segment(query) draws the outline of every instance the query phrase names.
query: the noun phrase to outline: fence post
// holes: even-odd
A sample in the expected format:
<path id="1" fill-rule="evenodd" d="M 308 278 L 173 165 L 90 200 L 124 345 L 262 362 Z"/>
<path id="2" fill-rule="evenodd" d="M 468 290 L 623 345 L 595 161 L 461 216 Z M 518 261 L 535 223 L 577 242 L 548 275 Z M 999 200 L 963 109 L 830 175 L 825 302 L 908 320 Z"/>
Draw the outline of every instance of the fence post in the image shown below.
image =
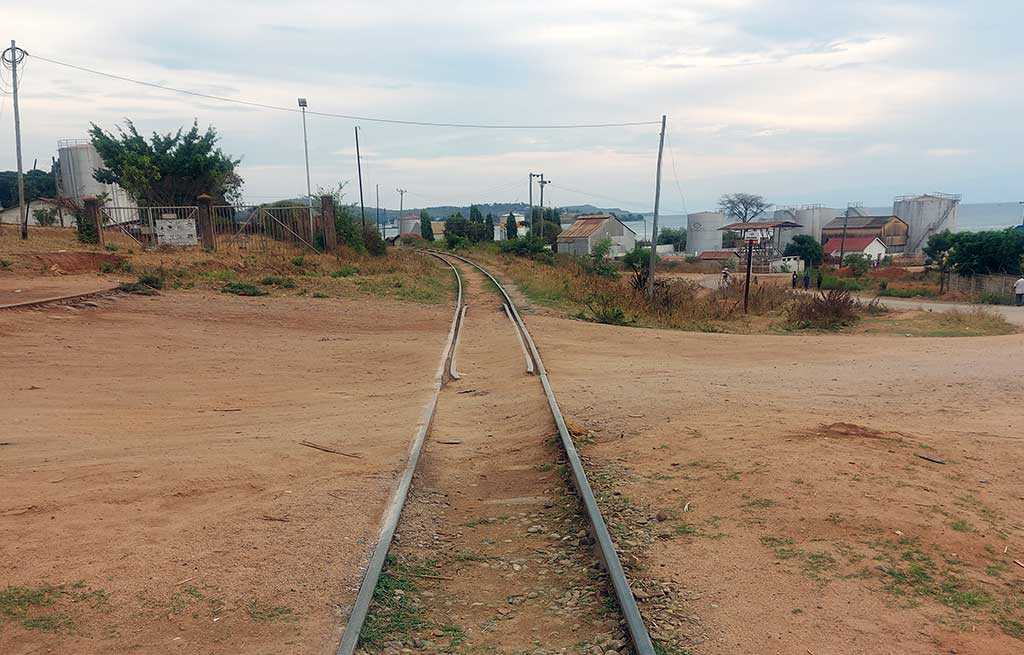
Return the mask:
<path id="1" fill-rule="evenodd" d="M 337 235 L 336 233 L 334 200 L 332 195 L 323 195 L 321 198 L 321 221 L 324 238 L 324 248 L 326 252 L 334 251 L 337 247 Z"/>
<path id="2" fill-rule="evenodd" d="M 211 251 L 216 250 L 214 224 L 213 197 L 205 193 L 198 196 L 199 209 L 198 210 L 197 232 L 199 233 L 202 245 L 205 250 Z"/>
<path id="3" fill-rule="evenodd" d="M 102 217 L 100 212 L 98 199 L 94 196 L 87 196 L 82 199 L 83 202 L 86 219 L 95 229 L 97 237 L 97 243 L 102 246 L 105 242 L 102 226 Z"/>

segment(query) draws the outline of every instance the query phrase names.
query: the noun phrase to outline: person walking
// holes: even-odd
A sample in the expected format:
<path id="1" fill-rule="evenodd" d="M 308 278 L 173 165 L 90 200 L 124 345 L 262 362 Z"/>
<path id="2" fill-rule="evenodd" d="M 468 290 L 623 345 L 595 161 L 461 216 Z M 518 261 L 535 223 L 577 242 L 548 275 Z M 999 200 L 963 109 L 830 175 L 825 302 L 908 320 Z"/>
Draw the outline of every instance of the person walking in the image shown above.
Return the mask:
<path id="1" fill-rule="evenodd" d="M 721 278 L 721 282 L 723 287 L 728 287 L 730 282 L 730 271 L 728 267 L 724 267 L 722 271 Z"/>
<path id="2" fill-rule="evenodd" d="M 803 278 L 803 290 L 809 290 L 810 282 L 810 275 L 809 271 L 805 270 Z"/>
<path id="3" fill-rule="evenodd" d="M 1017 307 L 1024 306 L 1024 274 L 1014 283 L 1014 290 Z"/>
<path id="4" fill-rule="evenodd" d="M 795 270 L 792 274 L 791 281 L 791 287 L 792 289 L 796 289 L 798 282 L 798 275 L 796 271 Z"/>

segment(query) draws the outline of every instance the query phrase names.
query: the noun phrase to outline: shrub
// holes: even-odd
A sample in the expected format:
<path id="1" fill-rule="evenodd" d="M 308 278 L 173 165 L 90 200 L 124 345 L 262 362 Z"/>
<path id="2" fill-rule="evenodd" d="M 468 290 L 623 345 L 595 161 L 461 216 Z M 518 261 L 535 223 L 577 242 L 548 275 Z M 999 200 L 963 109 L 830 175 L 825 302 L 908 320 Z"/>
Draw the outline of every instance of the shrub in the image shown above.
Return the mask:
<path id="1" fill-rule="evenodd" d="M 934 297 L 937 295 L 936 290 L 926 287 L 893 288 L 883 281 L 880 285 L 879 295 L 887 297 L 907 298 L 920 297 Z"/>
<path id="2" fill-rule="evenodd" d="M 314 298 L 321 299 L 330 297 L 325 293 L 320 291 L 316 291 L 312 293 L 312 297 Z"/>
<path id="3" fill-rule="evenodd" d="M 282 276 L 269 275 L 264 277 L 260 281 L 260 283 L 266 286 L 277 286 L 283 288 L 294 288 L 296 285 L 295 281 L 290 277 Z"/>
<path id="4" fill-rule="evenodd" d="M 847 278 L 841 278 L 830 275 L 823 275 L 822 290 L 833 290 L 862 291 L 868 287 L 864 282 Z"/>
<path id="5" fill-rule="evenodd" d="M 293 266 L 299 268 L 303 267 L 305 263 L 305 259 L 303 255 L 299 255 L 292 258 L 291 262 Z"/>
<path id="6" fill-rule="evenodd" d="M 345 265 L 337 270 L 331 272 L 330 276 L 334 278 L 348 277 L 358 273 L 358 269 L 354 266 L 349 265 Z"/>
<path id="7" fill-rule="evenodd" d="M 446 231 L 445 236 L 446 246 L 451 250 L 458 250 L 465 249 L 469 246 L 469 242 L 467 238 L 461 235 Z"/>
<path id="8" fill-rule="evenodd" d="M 0 259 L 0 268 L 6 269 L 9 268 L 12 262 L 10 260 L 4 259 Z"/>
<path id="9" fill-rule="evenodd" d="M 982 304 L 995 305 L 1008 305 L 1012 304 L 1009 296 L 1002 294 L 989 292 L 985 292 L 978 295 L 977 302 Z"/>
<path id="10" fill-rule="evenodd" d="M 150 296 L 159 295 L 157 290 L 163 288 L 164 281 L 161 276 L 150 274 L 146 274 L 139 277 L 136 282 L 123 284 L 118 287 L 120 291 L 133 294 Z"/>
<path id="11" fill-rule="evenodd" d="M 111 244 L 105 244 L 105 246 L 104 246 L 106 250 L 111 252 L 115 252 L 119 250 L 119 246 L 116 244 L 109 243 Z"/>
<path id="12" fill-rule="evenodd" d="M 625 325 L 631 322 L 627 319 L 625 311 L 620 304 L 620 297 L 616 293 L 601 292 L 592 294 L 583 301 L 589 311 L 589 315 L 585 313 L 579 317 L 601 323 L 615 325 Z"/>
<path id="13" fill-rule="evenodd" d="M 101 261 L 99 269 L 101 273 L 111 273 L 114 269 L 114 265 L 107 261 Z"/>
<path id="14" fill-rule="evenodd" d="M 515 238 L 501 242 L 500 246 L 501 252 L 523 256 L 530 257 L 546 251 L 546 245 L 544 239 L 534 235 L 527 235 L 527 236 Z"/>
<path id="15" fill-rule="evenodd" d="M 33 209 L 33 216 L 38 224 L 39 226 L 50 227 L 57 223 L 58 217 L 58 213 L 56 208 Z"/>
<path id="16" fill-rule="evenodd" d="M 819 329 L 834 330 L 854 323 L 859 320 L 860 304 L 846 289 L 834 289 L 827 292 L 823 292 L 819 295 L 801 297 L 787 309 L 787 322 L 790 326 L 800 329 Z"/>
<path id="17" fill-rule="evenodd" d="M 267 295 L 267 292 L 250 283 L 238 282 L 228 282 L 221 290 L 222 292 L 242 296 L 260 296 Z"/>
<path id="18" fill-rule="evenodd" d="M 99 243 L 99 235 L 93 222 L 84 214 L 82 210 L 78 210 L 74 214 L 77 232 L 77 238 L 81 243 L 95 244 Z"/>
<path id="19" fill-rule="evenodd" d="M 363 240 L 368 253 L 375 256 L 383 256 L 386 252 L 386 244 L 377 230 L 368 226 L 363 233 Z"/>
<path id="20" fill-rule="evenodd" d="M 162 275 L 156 274 L 142 274 L 138 279 L 139 283 L 155 289 L 162 289 L 164 285 L 164 280 Z"/>

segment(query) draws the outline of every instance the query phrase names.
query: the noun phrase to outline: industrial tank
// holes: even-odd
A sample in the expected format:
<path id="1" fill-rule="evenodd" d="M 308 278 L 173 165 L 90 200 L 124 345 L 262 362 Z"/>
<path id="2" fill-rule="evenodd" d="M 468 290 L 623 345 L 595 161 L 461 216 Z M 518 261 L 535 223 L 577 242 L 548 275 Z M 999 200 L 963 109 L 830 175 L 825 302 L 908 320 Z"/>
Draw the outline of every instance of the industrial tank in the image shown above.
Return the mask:
<path id="1" fill-rule="evenodd" d="M 840 210 L 819 205 L 809 205 L 797 209 L 796 214 L 795 222 L 802 226 L 794 230 L 791 234 L 802 234 L 811 236 L 820 243 L 822 235 L 822 229 L 824 225 L 843 213 Z"/>
<path id="2" fill-rule="evenodd" d="M 96 181 L 93 175 L 96 170 L 103 167 L 102 159 L 90 141 L 78 139 L 63 139 L 58 142 L 59 169 L 60 173 L 58 180 L 61 195 L 80 204 L 84 197 L 95 196 L 105 193 L 110 196 L 106 206 L 122 207 L 135 206 L 125 191 L 115 184 L 104 184 Z"/>
<path id="3" fill-rule="evenodd" d="M 945 230 L 956 231 L 958 209 L 961 198 L 958 194 L 931 193 L 917 196 L 900 196 L 894 199 L 893 214 L 908 224 L 908 242 L 905 252 L 909 254 L 918 254 L 926 243 L 929 236 Z"/>
<path id="4" fill-rule="evenodd" d="M 723 233 L 721 229 L 726 224 L 725 215 L 720 212 L 700 212 L 687 215 L 687 242 L 686 251 L 695 255 L 711 250 L 721 250 L 723 242 Z"/>

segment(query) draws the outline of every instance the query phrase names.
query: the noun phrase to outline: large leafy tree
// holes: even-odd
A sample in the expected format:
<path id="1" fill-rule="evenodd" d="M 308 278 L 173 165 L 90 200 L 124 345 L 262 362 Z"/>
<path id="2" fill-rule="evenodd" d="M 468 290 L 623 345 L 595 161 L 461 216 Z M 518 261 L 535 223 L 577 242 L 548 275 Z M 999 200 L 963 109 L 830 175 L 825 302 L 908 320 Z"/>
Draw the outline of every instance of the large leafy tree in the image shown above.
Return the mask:
<path id="1" fill-rule="evenodd" d="M 672 244 L 674 252 L 680 252 L 685 250 L 687 241 L 687 234 L 685 229 L 680 228 L 678 229 L 667 227 L 659 230 L 657 241 L 658 245 L 665 245 Z"/>
<path id="2" fill-rule="evenodd" d="M 26 200 L 30 202 L 40 198 L 56 198 L 56 192 L 55 177 L 53 173 L 37 169 L 24 172 L 24 180 Z M 19 197 L 17 183 L 17 171 L 0 171 L 0 207 L 8 208 L 19 205 Z"/>
<path id="3" fill-rule="evenodd" d="M 518 236 L 518 228 L 514 214 L 510 212 L 507 217 L 506 222 L 506 239 L 516 239 Z"/>
<path id="4" fill-rule="evenodd" d="M 140 134 L 131 121 L 126 121 L 125 129 L 116 125 L 116 133 L 108 133 L 93 123 L 89 133 L 93 144 L 104 163 L 104 167 L 96 171 L 94 176 L 98 182 L 119 184 L 140 206 L 166 206 L 194 204 L 199 194 L 208 194 L 220 201 L 233 201 L 238 199 L 243 182 L 236 170 L 240 160 L 226 154 L 217 146 L 219 139 L 217 131 L 211 126 L 201 133 L 197 120 L 187 132 L 182 128 L 175 133 L 161 134 L 154 132 L 149 140 Z"/>
<path id="5" fill-rule="evenodd" d="M 802 234 L 794 236 L 791 242 L 786 245 L 783 255 L 787 257 L 796 256 L 804 260 L 806 266 L 811 267 L 819 265 L 824 260 L 824 254 L 822 246 L 811 236 Z"/>
<path id="6" fill-rule="evenodd" d="M 724 214 L 737 222 L 750 222 L 763 215 L 771 206 L 763 196 L 746 193 L 736 193 L 722 195 L 719 201 L 719 207 Z"/>

